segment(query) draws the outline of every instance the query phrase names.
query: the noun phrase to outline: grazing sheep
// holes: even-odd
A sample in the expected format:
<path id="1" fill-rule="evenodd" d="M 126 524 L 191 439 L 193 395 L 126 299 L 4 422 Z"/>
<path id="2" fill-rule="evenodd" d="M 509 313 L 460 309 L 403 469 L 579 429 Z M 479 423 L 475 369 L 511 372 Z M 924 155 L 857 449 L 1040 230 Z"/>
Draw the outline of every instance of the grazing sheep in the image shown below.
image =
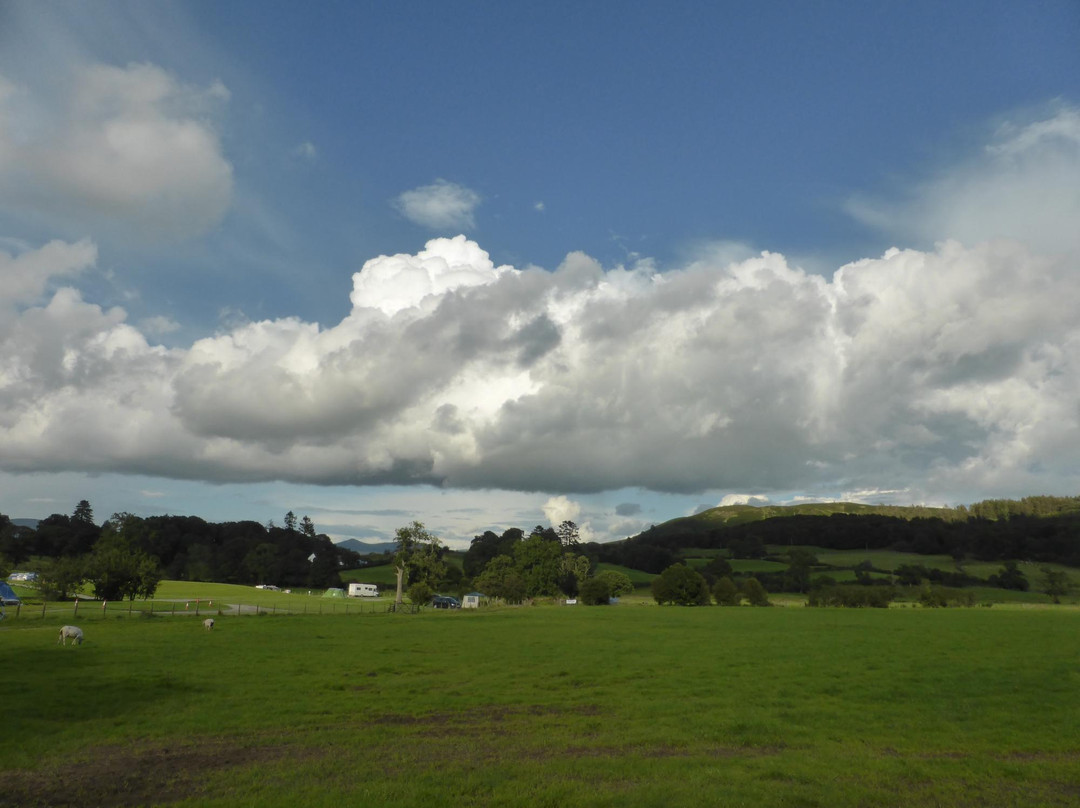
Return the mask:
<path id="1" fill-rule="evenodd" d="M 214 627 L 214 622 L 215 622 L 213 618 L 208 618 L 203 621 L 203 624 L 206 630 L 212 630 Z"/>
<path id="2" fill-rule="evenodd" d="M 80 645 L 83 641 L 84 637 L 83 632 L 80 628 L 75 626 L 66 625 L 61 627 L 58 640 L 58 644 L 62 644 L 66 646 L 68 639 L 72 639 L 73 645 Z"/>

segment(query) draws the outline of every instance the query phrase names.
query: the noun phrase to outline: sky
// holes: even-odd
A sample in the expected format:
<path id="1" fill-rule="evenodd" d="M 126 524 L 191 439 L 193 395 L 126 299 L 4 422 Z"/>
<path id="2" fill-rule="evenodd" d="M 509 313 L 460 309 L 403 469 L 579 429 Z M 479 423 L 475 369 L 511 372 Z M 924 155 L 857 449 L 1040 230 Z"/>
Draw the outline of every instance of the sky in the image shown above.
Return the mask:
<path id="1" fill-rule="evenodd" d="M 280 523 L 290 509 L 336 539 L 383 540 L 415 518 L 456 548 L 483 531 L 576 521 L 584 538 L 606 542 L 717 504 L 837 500 L 947 506 L 990 498 L 1080 492 L 1080 5 L 1074 0 L 914 2 L 349 2 L 0 0 L 0 514 L 38 519 L 89 499 L 99 522 L 117 511 Z"/>

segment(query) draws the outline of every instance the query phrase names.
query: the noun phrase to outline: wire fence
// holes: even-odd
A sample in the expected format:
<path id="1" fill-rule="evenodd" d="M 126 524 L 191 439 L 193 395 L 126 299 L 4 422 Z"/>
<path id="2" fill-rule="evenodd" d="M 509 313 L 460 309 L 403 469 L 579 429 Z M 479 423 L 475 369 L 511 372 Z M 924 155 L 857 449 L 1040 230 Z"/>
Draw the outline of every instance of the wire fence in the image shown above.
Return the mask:
<path id="1" fill-rule="evenodd" d="M 135 600 L 105 602 L 80 599 L 70 603 L 59 602 L 27 603 L 6 606 L 0 609 L 0 618 L 6 621 L 51 620 L 66 618 L 85 620 L 130 617 L 212 617 L 286 615 L 354 615 L 388 613 L 418 613 L 422 608 L 414 604 L 397 605 L 392 601 L 372 601 L 314 598 L 299 604 L 261 603 L 239 603 L 201 599 Z"/>

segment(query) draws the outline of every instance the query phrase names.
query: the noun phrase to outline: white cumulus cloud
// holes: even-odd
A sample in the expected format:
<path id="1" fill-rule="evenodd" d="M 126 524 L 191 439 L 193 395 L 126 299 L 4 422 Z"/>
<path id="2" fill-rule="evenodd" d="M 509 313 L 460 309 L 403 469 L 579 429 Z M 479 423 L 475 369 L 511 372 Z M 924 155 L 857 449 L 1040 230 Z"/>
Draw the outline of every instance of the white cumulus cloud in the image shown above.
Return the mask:
<path id="1" fill-rule="evenodd" d="M 482 200 L 478 193 L 464 186 L 438 178 L 434 183 L 403 192 L 393 202 L 394 207 L 404 216 L 412 222 L 436 231 L 470 231 L 476 228 L 474 212 Z"/>
<path id="2" fill-rule="evenodd" d="M 556 526 L 565 521 L 574 521 L 580 516 L 582 508 L 580 504 L 571 500 L 563 495 L 548 498 L 542 509 L 549 523 Z"/>
<path id="3" fill-rule="evenodd" d="M 66 284 L 96 260 L 92 243 L 58 241 L 35 248 L 4 240 L 0 265 L 0 471 L 110 471 L 218 481 L 280 480 L 340 485 L 427 483 L 447 487 L 552 493 L 544 512 L 554 522 L 580 515 L 574 494 L 636 488 L 667 492 L 854 492 L 852 496 L 956 501 L 1021 492 L 1061 493 L 1080 489 L 1080 325 L 1074 307 L 1080 296 L 1079 250 L 1069 248 L 1071 229 L 1059 239 L 942 240 L 930 249 L 895 249 L 842 266 L 828 276 L 807 272 L 776 253 L 705 249 L 687 264 L 660 273 L 650 261 L 610 267 L 574 252 L 554 271 L 495 265 L 479 244 L 462 236 L 434 239 L 415 255 L 376 256 L 353 275 L 349 313 L 337 323 L 319 324 L 296 318 L 230 321 L 188 347 L 162 348 L 146 337 L 171 327 L 167 319 L 133 327 L 122 308 L 103 309 Z M 1024 155 L 1049 138 L 1068 154 L 1068 118 L 994 141 Z M 597 526 L 624 524 L 590 513 Z M 1043 161 L 1023 163 L 1041 177 Z M 637 517 L 624 503 L 615 516 Z"/>

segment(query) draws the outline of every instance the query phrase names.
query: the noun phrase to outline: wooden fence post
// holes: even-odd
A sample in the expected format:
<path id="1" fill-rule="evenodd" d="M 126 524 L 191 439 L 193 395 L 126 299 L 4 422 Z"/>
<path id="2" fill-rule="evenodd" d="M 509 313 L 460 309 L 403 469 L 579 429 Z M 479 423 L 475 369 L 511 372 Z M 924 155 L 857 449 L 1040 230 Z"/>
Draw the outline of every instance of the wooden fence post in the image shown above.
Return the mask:
<path id="1" fill-rule="evenodd" d="M 74 612 L 74 616 L 77 617 L 79 602 L 78 598 L 75 599 Z"/>

